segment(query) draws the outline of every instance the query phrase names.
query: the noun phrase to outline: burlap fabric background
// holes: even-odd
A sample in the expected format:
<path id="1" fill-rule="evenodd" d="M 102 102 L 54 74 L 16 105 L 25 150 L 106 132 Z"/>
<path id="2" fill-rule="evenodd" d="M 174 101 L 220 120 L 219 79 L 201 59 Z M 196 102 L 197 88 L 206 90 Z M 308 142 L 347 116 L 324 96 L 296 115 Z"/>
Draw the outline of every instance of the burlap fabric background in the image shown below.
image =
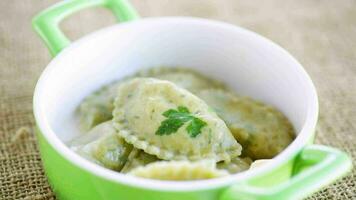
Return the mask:
<path id="1" fill-rule="evenodd" d="M 133 3 L 142 16 L 186 15 L 216 19 L 239 25 L 260 33 L 278 43 L 289 51 L 304 65 L 317 87 L 320 99 L 320 118 L 318 126 L 316 143 L 325 144 L 342 149 L 350 154 L 355 161 L 356 155 L 356 7 L 356 1 L 348 0 L 287 0 L 254 1 L 232 0 L 134 0 Z M 41 72 L 51 59 L 43 44 L 31 29 L 30 19 L 34 15 L 57 1 L 25 0 L 0 0 L 0 199 L 56 199 L 44 175 L 38 150 L 36 139 L 33 134 L 27 134 L 15 133 L 20 127 L 25 126 L 31 129 L 34 125 L 34 120 L 32 112 L 32 97 L 34 86 Z M 72 38 L 76 38 L 101 27 L 114 23 L 113 17 L 106 11 L 98 9 L 81 12 L 63 23 L 63 28 Z M 309 199 L 356 199 L 356 170 L 348 176 L 314 195 Z"/>

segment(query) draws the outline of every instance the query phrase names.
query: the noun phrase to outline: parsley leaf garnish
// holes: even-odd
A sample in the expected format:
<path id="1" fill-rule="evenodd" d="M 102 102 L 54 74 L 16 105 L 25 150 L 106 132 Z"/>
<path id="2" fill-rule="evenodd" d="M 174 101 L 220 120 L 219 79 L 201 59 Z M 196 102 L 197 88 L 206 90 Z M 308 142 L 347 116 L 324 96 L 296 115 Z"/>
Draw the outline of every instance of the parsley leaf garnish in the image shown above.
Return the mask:
<path id="1" fill-rule="evenodd" d="M 185 123 L 189 122 L 188 126 L 186 128 L 187 133 L 191 136 L 190 137 L 194 138 L 200 134 L 203 127 L 207 125 L 207 123 L 196 117 L 192 115 L 186 107 L 182 106 L 178 106 L 177 110 L 173 109 L 170 109 L 164 112 L 162 115 L 166 117 L 168 119 L 162 120 L 161 124 L 155 134 L 158 135 L 169 135 L 178 131 L 178 129 L 184 125 Z"/>
<path id="2" fill-rule="evenodd" d="M 205 126 L 207 125 L 207 123 L 198 118 L 193 118 L 189 125 L 187 126 L 186 130 L 187 130 L 189 135 L 194 138 L 195 137 L 201 133 L 201 129 Z"/>

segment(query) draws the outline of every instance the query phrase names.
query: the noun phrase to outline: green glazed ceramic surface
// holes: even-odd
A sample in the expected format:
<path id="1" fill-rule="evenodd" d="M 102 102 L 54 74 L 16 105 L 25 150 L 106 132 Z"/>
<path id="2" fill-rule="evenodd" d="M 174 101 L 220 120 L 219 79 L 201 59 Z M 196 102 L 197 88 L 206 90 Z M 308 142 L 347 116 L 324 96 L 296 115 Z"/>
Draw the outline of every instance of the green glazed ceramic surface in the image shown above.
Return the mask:
<path id="1" fill-rule="evenodd" d="M 240 181 L 231 187 L 224 187 L 207 190 L 201 190 L 185 192 L 167 191 L 151 190 L 132 187 L 107 180 L 93 174 L 68 161 L 64 158 L 48 143 L 38 129 L 37 134 L 39 140 L 41 153 L 45 170 L 54 191 L 58 196 L 59 199 L 67 200 L 67 199 L 90 200 L 102 199 L 103 200 L 119 199 L 152 200 L 158 199 L 173 200 L 187 199 L 196 200 L 215 200 L 219 199 L 223 200 L 254 199 L 298 199 L 319 189 L 324 184 L 337 178 L 351 167 L 351 163 L 348 157 L 343 153 L 333 148 L 317 145 L 310 145 L 303 150 L 296 158 L 292 158 L 278 168 L 268 173 L 258 177 L 254 177 L 249 180 Z"/>
<path id="2" fill-rule="evenodd" d="M 310 133 L 309 140 L 305 142 L 304 147 L 297 149 L 286 159 L 277 166 L 271 170 L 262 172 L 254 176 L 242 180 L 238 180 L 231 184 L 223 184 L 218 187 L 212 187 L 193 189 L 188 191 L 161 189 L 153 189 L 125 184 L 119 181 L 113 181 L 86 169 L 68 160 L 65 155 L 57 150 L 46 134 L 41 126 L 40 119 L 36 116 L 38 127 L 37 135 L 39 141 L 43 164 L 51 185 L 58 198 L 62 200 L 72 199 L 79 200 L 111 200 L 115 199 L 132 200 L 154 200 L 158 199 L 167 200 L 179 200 L 183 199 L 192 200 L 226 200 L 249 199 L 299 199 L 316 191 L 340 177 L 351 169 L 351 160 L 346 154 L 334 148 L 311 144 L 314 137 L 314 133 Z M 131 6 L 124 0 L 68 0 L 55 5 L 36 16 L 33 21 L 33 26 L 36 31 L 44 41 L 54 57 L 64 48 L 71 43 L 60 30 L 58 24 L 62 20 L 67 16 L 82 9 L 94 6 L 102 6 L 111 10 L 117 17 L 120 21 L 126 21 L 138 19 L 138 16 Z M 36 113 L 36 104 L 34 108 Z"/>
<path id="3" fill-rule="evenodd" d="M 40 145 L 40 149 L 45 169 L 51 185 L 58 198 L 62 200 L 78 199 L 79 200 L 110 200 L 115 199 L 156 200 L 158 199 L 173 200 L 189 199 L 194 200 L 217 200 L 226 188 L 217 188 L 213 190 L 188 192 L 174 192 L 147 190 L 140 188 L 135 188 L 115 183 L 92 174 L 69 162 L 64 158 L 48 143 L 39 130 L 37 132 Z M 274 173 L 269 176 L 274 176 L 274 179 L 267 179 L 264 185 L 268 185 L 275 180 L 281 181 L 282 180 L 287 180 L 290 176 L 292 168 L 292 162 L 291 162 L 284 165 Z M 229 197 L 225 197 L 222 199 L 233 199 Z"/>
<path id="4" fill-rule="evenodd" d="M 50 183 L 59 200 L 111 200 L 115 199 L 136 200 L 155 200 L 159 199 L 172 200 L 190 199 L 199 200 L 211 200 L 218 199 L 218 195 L 222 192 L 222 189 L 211 190 L 207 191 L 181 192 L 173 192 L 148 190 L 140 188 L 136 188 L 117 183 L 104 179 L 84 170 L 65 159 L 48 143 L 39 130 L 38 129 L 37 134 L 39 141 L 43 164 Z"/>
<path id="5" fill-rule="evenodd" d="M 68 1 L 64 1 L 53 6 L 44 11 L 36 16 L 33 20 L 33 26 L 36 31 L 44 41 L 52 55 L 54 56 L 59 53 L 62 49 L 70 44 L 69 40 L 63 33 L 59 28 L 59 24 L 63 19 L 76 12 L 83 9 L 91 7 L 100 6 L 105 7 L 111 10 L 118 20 L 122 21 L 126 21 L 133 20 L 139 18 L 135 11 L 131 6 L 126 0 L 70 0 Z"/>

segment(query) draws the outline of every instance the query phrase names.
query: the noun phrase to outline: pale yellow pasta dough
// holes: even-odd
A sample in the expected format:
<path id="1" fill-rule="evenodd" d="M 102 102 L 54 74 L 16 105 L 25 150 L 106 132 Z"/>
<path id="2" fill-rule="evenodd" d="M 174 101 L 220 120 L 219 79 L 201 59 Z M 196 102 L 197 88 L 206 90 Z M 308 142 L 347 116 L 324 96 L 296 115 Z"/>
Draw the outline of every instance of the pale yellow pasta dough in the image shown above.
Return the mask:
<path id="1" fill-rule="evenodd" d="M 234 92 L 221 82 L 205 76 L 191 69 L 157 67 L 145 69 L 103 87 L 86 97 L 77 109 L 81 130 L 85 133 L 70 142 L 69 147 L 83 157 L 97 164 L 124 174 L 162 180 L 195 180 L 215 178 L 237 173 L 263 165 L 287 147 L 295 137 L 293 127 L 285 116 L 274 108 L 247 97 L 238 96 Z"/>
<path id="2" fill-rule="evenodd" d="M 194 180 L 209 179 L 229 175 L 225 170 L 220 170 L 216 169 L 215 165 L 215 161 L 207 161 L 203 160 L 203 161 L 194 162 L 184 161 L 162 161 L 156 162 L 149 164 L 144 167 L 139 167 L 132 170 L 129 174 L 132 175 L 146 178 L 164 180 L 175 180 L 179 181 L 188 180 Z"/>
<path id="3" fill-rule="evenodd" d="M 72 149 L 82 156 L 96 163 L 113 170 L 120 171 L 124 165 L 133 147 L 131 144 L 126 143 L 124 139 L 118 135 L 112 125 L 112 121 L 108 121 L 98 125 L 89 132 L 71 142 Z"/>
<path id="4" fill-rule="evenodd" d="M 152 68 L 148 70 L 144 70 L 138 73 L 137 76 L 151 77 L 159 79 L 164 80 L 170 81 L 174 83 L 178 86 L 183 88 L 193 93 L 199 92 L 204 89 L 217 88 L 221 89 L 225 89 L 226 87 L 224 84 L 214 79 L 209 78 L 193 70 L 184 68 L 171 68 L 160 67 L 156 68 Z"/>
<path id="5" fill-rule="evenodd" d="M 117 87 L 122 82 L 116 82 L 104 87 L 85 98 L 83 102 L 79 105 L 78 110 L 79 117 L 80 121 L 80 126 L 83 131 L 87 131 L 99 124 L 108 120 L 112 119 L 113 102 L 115 97 L 117 94 Z"/>
<path id="6" fill-rule="evenodd" d="M 143 150 L 141 150 L 134 148 L 130 153 L 128 157 L 127 161 L 124 166 L 120 172 L 122 173 L 126 173 L 137 167 L 142 166 L 144 166 L 148 164 L 159 160 L 156 156 L 145 153 Z"/>
<path id="7" fill-rule="evenodd" d="M 80 121 L 81 128 L 83 131 L 87 131 L 98 124 L 108 120 L 112 119 L 113 101 L 117 94 L 117 89 L 119 85 L 124 81 L 120 80 L 110 84 L 101 88 L 84 99 L 78 108 L 78 112 Z M 206 77 L 194 71 L 189 69 L 175 68 L 167 68 L 162 67 L 158 68 L 153 68 L 149 70 L 143 70 L 137 73 L 131 77 L 126 77 L 124 80 L 134 77 L 154 77 L 159 79 L 166 80 L 170 81 L 176 84 L 180 87 L 184 88 L 194 93 L 199 91 L 203 89 L 212 88 L 225 88 L 224 84 L 215 80 Z"/>
<path id="8" fill-rule="evenodd" d="M 252 159 L 248 157 L 243 157 L 245 158 L 240 157 L 236 157 L 232 159 L 231 162 L 225 162 L 223 161 L 218 163 L 217 166 L 218 169 L 224 169 L 228 171 L 229 173 L 233 174 L 244 171 L 249 169 L 252 162 Z"/>
<path id="9" fill-rule="evenodd" d="M 133 144 L 136 148 L 141 149 L 150 154 L 156 155 L 159 158 L 167 160 L 197 160 L 209 158 L 218 161 L 224 160 L 228 161 L 241 154 L 241 145 L 236 142 L 231 133 L 223 121 L 201 100 L 186 90 L 181 88 L 170 82 L 151 78 L 137 78 L 124 83 L 119 87 L 118 94 L 114 104 L 115 108 L 113 113 L 114 117 L 114 127 L 118 130 L 118 134 L 125 139 L 128 143 Z M 195 137 L 188 134 L 187 129 L 187 123 L 174 133 L 167 135 L 156 135 L 157 131 L 161 124 L 166 119 L 162 114 L 170 109 L 176 109 L 180 106 L 184 106 L 196 117 L 203 121 L 207 124 L 201 129 L 201 133 Z"/>
<path id="10" fill-rule="evenodd" d="M 284 115 L 273 107 L 266 105 L 247 97 L 240 97 L 230 92 L 219 90 L 212 89 L 199 92 L 197 95 L 205 101 L 225 122 L 236 139 L 243 147 L 243 154 L 254 159 L 272 158 L 288 146 L 294 138 L 294 131 L 292 126 Z"/>

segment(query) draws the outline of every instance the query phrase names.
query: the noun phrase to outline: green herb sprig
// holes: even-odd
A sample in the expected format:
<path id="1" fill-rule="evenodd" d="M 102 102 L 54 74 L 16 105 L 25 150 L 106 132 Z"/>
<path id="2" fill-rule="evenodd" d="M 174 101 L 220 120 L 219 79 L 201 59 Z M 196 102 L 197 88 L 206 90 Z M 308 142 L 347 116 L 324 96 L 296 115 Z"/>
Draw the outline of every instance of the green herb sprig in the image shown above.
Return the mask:
<path id="1" fill-rule="evenodd" d="M 191 136 L 190 137 L 194 138 L 200 134 L 201 134 L 201 130 L 205 125 L 206 127 L 207 123 L 200 119 L 192 115 L 186 107 L 182 106 L 178 106 L 177 110 L 173 109 L 170 109 L 164 112 L 162 115 L 166 117 L 168 119 L 162 120 L 161 124 L 155 134 L 158 135 L 169 135 L 177 132 L 179 128 L 183 126 L 184 124 L 188 122 L 189 123 L 187 127 L 186 128 L 187 133 Z"/>

